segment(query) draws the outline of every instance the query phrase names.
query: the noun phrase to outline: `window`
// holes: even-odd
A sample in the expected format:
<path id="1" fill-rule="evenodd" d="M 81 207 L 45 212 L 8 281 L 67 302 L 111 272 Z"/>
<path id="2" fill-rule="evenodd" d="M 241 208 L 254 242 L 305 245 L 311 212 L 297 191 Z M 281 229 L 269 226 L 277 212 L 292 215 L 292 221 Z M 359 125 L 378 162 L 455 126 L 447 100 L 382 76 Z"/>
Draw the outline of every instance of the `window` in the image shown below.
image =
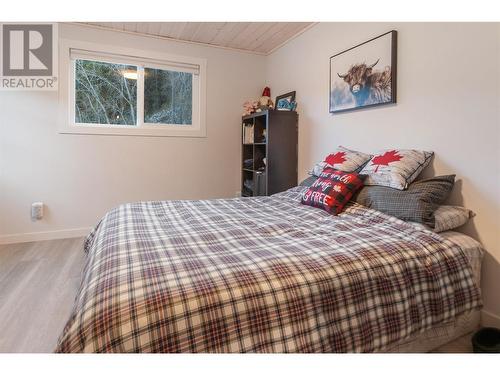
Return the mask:
<path id="1" fill-rule="evenodd" d="M 204 60 L 200 59 L 184 58 L 126 50 L 131 54 L 96 52 L 85 49 L 67 47 L 70 62 L 67 62 L 68 96 L 67 110 L 69 121 L 63 120 L 61 133 L 106 134 L 164 136 L 205 136 L 203 113 Z"/>

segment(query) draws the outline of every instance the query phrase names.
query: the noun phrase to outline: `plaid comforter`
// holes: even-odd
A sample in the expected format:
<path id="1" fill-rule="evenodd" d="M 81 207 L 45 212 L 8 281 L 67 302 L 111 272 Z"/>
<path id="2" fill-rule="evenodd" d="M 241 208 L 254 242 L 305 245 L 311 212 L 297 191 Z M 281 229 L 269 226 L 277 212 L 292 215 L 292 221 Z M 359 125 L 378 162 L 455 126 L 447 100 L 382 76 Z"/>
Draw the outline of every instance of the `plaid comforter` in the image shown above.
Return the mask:
<path id="1" fill-rule="evenodd" d="M 451 321 L 458 315 L 481 306 L 480 296 L 464 254 L 458 246 L 440 236 L 352 202 L 341 215 L 335 217 L 319 209 L 301 205 L 300 197 L 305 188 L 298 187 L 270 197 L 192 201 L 162 201 L 127 204 L 110 211 L 87 238 L 85 244 L 87 256 L 82 282 L 73 311 L 56 348 L 56 352 L 373 352 L 439 324 Z"/>

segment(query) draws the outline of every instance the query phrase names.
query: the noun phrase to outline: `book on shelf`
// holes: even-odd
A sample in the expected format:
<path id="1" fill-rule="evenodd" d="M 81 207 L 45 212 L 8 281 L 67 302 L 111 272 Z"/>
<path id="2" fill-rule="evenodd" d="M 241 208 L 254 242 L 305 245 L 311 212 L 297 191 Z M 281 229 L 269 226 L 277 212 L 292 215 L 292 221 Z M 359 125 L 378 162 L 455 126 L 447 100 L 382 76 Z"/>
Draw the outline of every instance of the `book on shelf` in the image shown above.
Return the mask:
<path id="1" fill-rule="evenodd" d="M 246 144 L 250 144 L 254 143 L 254 125 L 252 124 L 247 124 L 243 123 L 243 143 Z"/>

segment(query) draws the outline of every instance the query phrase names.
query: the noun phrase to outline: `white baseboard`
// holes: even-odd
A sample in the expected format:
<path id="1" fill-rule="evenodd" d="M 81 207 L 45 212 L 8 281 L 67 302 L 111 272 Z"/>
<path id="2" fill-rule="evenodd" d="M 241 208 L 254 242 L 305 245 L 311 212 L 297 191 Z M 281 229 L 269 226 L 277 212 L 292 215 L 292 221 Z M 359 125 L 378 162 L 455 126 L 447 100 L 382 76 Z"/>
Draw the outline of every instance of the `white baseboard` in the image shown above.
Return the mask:
<path id="1" fill-rule="evenodd" d="M 69 238 L 86 236 L 92 229 L 90 226 L 85 228 L 79 228 L 64 230 L 37 232 L 16 234 L 6 235 L 0 235 L 0 244 L 7 244 L 38 241 Z"/>
<path id="2" fill-rule="evenodd" d="M 500 329 L 500 316 L 485 310 L 481 310 L 481 326 L 488 327 L 495 327 Z"/>

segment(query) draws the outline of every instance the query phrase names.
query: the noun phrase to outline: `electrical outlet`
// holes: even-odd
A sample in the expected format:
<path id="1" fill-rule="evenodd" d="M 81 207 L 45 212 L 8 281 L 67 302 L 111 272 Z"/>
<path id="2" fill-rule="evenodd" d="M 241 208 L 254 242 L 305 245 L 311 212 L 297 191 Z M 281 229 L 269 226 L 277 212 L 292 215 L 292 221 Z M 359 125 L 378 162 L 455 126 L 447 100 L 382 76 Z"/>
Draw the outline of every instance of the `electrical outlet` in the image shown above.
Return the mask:
<path id="1" fill-rule="evenodd" d="M 43 202 L 33 202 L 31 208 L 31 217 L 33 221 L 40 220 L 43 218 Z"/>
<path id="2" fill-rule="evenodd" d="M 235 197 L 241 197 L 241 191 L 236 191 L 235 193 Z"/>

